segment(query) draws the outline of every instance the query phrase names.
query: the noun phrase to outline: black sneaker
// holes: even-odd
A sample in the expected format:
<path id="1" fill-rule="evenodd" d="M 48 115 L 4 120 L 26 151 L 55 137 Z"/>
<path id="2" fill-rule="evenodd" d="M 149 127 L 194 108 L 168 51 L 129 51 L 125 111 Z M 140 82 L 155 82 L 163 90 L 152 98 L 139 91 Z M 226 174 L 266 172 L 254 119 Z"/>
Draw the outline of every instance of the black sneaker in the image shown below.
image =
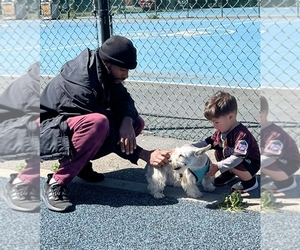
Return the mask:
<path id="1" fill-rule="evenodd" d="M 45 203 L 46 207 L 50 210 L 58 212 L 70 212 L 75 210 L 75 206 L 74 205 L 70 200 L 67 195 L 67 188 L 57 183 L 49 184 L 50 181 L 53 175 L 54 174 L 48 174 L 47 176 L 48 178 L 42 189 L 41 197 Z"/>
<path id="2" fill-rule="evenodd" d="M 223 186 L 227 184 L 233 180 L 234 180 L 236 176 L 232 172 L 228 170 L 229 171 L 226 171 L 217 177 L 215 178 L 214 183 L 215 186 Z"/>
<path id="3" fill-rule="evenodd" d="M 271 191 L 275 193 L 288 191 L 296 188 L 297 187 L 297 183 L 294 177 L 293 176 L 288 179 L 284 181 L 273 181 L 268 183 L 261 186 L 262 191 L 267 190 Z"/>
<path id="4" fill-rule="evenodd" d="M 105 178 L 106 177 L 102 174 L 94 171 L 92 167 L 92 163 L 90 162 L 88 162 L 81 170 L 77 176 L 84 180 L 84 181 L 91 182 L 102 182 Z"/>
<path id="5" fill-rule="evenodd" d="M 254 176 L 253 178 L 247 181 L 241 181 L 235 184 L 231 187 L 231 191 L 238 191 L 242 193 L 248 192 L 253 190 L 259 187 L 256 177 Z"/>
<path id="6" fill-rule="evenodd" d="M 6 185 L 0 192 L 0 195 L 2 198 L 7 204 L 11 209 L 22 212 L 39 212 L 40 208 L 40 199 L 39 188 L 29 185 L 23 183 L 13 184 L 12 185 L 13 182 L 16 178 L 18 174 L 12 174 L 11 173 L 9 182 Z"/>

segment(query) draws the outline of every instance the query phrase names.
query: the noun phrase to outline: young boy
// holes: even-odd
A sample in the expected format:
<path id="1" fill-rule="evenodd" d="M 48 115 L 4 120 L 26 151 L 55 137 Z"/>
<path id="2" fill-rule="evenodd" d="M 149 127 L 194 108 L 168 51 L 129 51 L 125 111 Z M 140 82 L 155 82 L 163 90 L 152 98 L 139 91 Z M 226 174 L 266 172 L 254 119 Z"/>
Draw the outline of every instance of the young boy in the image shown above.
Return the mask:
<path id="1" fill-rule="evenodd" d="M 261 159 L 261 172 L 266 175 L 270 177 L 274 181 L 261 186 L 261 190 L 271 190 L 275 192 L 282 192 L 290 190 L 296 188 L 297 184 L 294 177 L 294 173 L 299 169 L 300 165 L 300 157 L 299 150 L 294 140 L 283 129 L 271 122 L 269 122 L 267 118 L 269 109 L 268 101 L 265 97 L 261 96 L 261 146 L 262 150 Z"/>
<path id="2" fill-rule="evenodd" d="M 254 137 L 245 126 L 238 122 L 236 118 L 238 109 L 235 97 L 225 92 L 219 91 L 210 98 L 205 104 L 204 116 L 208 120 L 212 122 L 216 130 L 213 135 L 202 141 L 192 144 L 197 147 L 202 147 L 210 144 L 212 149 L 215 149 L 215 156 L 218 164 L 211 164 L 207 176 L 214 176 L 218 170 L 222 173 L 215 179 L 214 186 L 222 186 L 230 182 L 237 176 L 242 180 L 231 187 L 232 191 L 236 190 L 240 192 L 248 192 L 257 188 L 259 186 L 255 175 L 258 171 L 260 167 L 260 154 L 258 145 Z"/>

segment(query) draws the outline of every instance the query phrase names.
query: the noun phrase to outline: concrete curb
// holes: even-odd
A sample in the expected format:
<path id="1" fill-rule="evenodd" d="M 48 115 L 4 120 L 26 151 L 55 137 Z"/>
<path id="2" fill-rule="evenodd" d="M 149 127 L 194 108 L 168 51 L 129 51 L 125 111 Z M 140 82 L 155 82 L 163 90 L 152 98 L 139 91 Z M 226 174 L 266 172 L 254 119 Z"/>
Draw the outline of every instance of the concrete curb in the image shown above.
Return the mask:
<path id="1" fill-rule="evenodd" d="M 150 194 L 147 188 L 147 184 L 133 181 L 122 180 L 110 178 L 106 178 L 103 182 L 97 183 L 90 183 L 83 180 L 81 178 L 75 177 L 73 180 L 73 182 L 89 185 L 93 185 L 111 188 L 131 191 Z M 186 194 L 183 189 L 174 187 L 166 187 L 164 191 L 165 196 L 177 199 L 189 199 L 198 202 L 218 203 L 223 201 L 224 198 L 223 195 L 202 191 L 203 197 L 197 199 L 189 198 Z M 249 194 L 243 194 L 243 201 L 247 203 L 249 207 L 247 209 L 255 211 L 260 211 L 260 199 L 254 198 L 249 198 Z M 46 177 L 50 170 L 45 169 L 41 169 L 41 177 Z"/>
<path id="2" fill-rule="evenodd" d="M 203 197 L 197 199 L 189 198 L 186 194 L 183 189 L 172 187 L 166 187 L 164 191 L 165 196 L 177 199 L 188 199 L 192 200 L 196 202 L 206 202 L 211 203 L 218 202 L 222 202 L 223 198 L 222 195 L 211 193 L 206 192 L 202 191 Z M 137 192 L 145 193 L 149 194 L 146 183 L 140 183 L 129 181 L 106 178 L 103 182 L 95 184 L 91 184 L 93 185 L 119 189 L 132 191 Z M 260 211 L 260 199 L 248 199 L 244 195 L 244 201 L 250 206 L 247 208 L 256 211 Z M 75 177 L 74 182 L 86 184 L 90 184 L 84 181 L 77 177 Z"/>
<path id="3" fill-rule="evenodd" d="M 142 193 L 149 193 L 147 189 L 147 184 L 138 182 L 108 178 L 106 178 L 103 182 L 97 183 L 89 183 L 77 177 L 75 177 L 73 181 L 74 182 L 82 184 L 99 186 L 117 189 L 124 190 L 132 191 Z M 171 197 L 177 199 L 189 199 L 197 202 L 216 203 L 221 202 L 223 198 L 222 195 L 213 193 L 205 192 L 202 191 L 203 197 L 196 199 L 188 198 L 186 194 L 182 189 L 173 187 L 165 187 L 164 193 L 166 197 Z M 247 198 L 248 194 L 243 194 L 243 200 L 249 205 L 248 209 L 255 211 L 260 211 L 260 199 L 251 198 Z M 12 169 L 1 169 L 0 177 L 4 177 L 9 178 L 11 173 L 16 173 L 16 171 Z M 40 175 L 42 178 L 46 178 L 48 173 L 52 172 L 47 169 L 40 169 Z"/>

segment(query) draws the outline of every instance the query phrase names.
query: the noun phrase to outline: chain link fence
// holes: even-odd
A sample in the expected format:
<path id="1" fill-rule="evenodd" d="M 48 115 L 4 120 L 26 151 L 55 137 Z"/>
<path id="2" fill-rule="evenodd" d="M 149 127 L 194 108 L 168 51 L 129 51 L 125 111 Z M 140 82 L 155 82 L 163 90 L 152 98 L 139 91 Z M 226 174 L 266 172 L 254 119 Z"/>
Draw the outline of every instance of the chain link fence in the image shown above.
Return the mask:
<path id="1" fill-rule="evenodd" d="M 112 35 L 122 35 L 132 39 L 138 51 L 138 68 L 130 72 L 126 85 L 136 102 L 136 106 L 147 124 L 144 132 L 162 136 L 190 140 L 198 140 L 210 134 L 214 127 L 203 118 L 203 107 L 206 100 L 218 90 L 224 90 L 232 93 L 237 97 L 239 108 L 238 118 L 259 138 L 259 97 L 262 92 L 269 100 L 271 108 L 271 120 L 281 123 L 299 142 L 299 112 L 296 107 L 299 102 L 299 57 L 299 2 L 294 0 L 263 1 L 245 0 L 121 0 L 113 0 L 108 3 L 110 19 L 108 25 Z M 15 1 L 1 0 L 1 46 L 1 91 L 17 76 L 23 74 L 34 61 L 41 60 L 41 91 L 65 62 L 74 58 L 85 48 L 96 49 L 102 43 L 100 6 L 101 2 L 89 0 L 57 0 L 49 1 L 21 0 Z"/>
<path id="2" fill-rule="evenodd" d="M 300 60 L 299 53 L 300 45 L 299 30 L 300 26 L 299 9 L 299 1 L 262 1 L 261 16 L 261 89 L 261 95 L 265 96 L 268 100 L 270 109 L 268 117 L 270 121 L 273 121 L 290 134 L 300 148 L 300 119 L 299 98 L 300 90 L 299 86 L 300 74 L 300 70 L 299 66 Z M 270 216 L 272 213 L 265 212 L 261 213 L 261 250 L 274 249 L 285 249 L 287 245 L 290 248 L 299 248 L 299 243 L 295 236 L 296 234 L 291 227 L 287 227 L 284 225 L 290 225 L 289 219 L 297 224 L 297 218 L 299 218 L 299 207 L 293 210 L 289 208 L 287 200 L 295 204 L 299 204 L 299 190 L 293 190 L 296 192 L 286 192 L 275 195 L 276 199 L 284 198 L 282 211 L 284 216 L 281 216 L 275 212 L 274 217 Z M 294 177 L 297 181 L 299 186 L 299 170 Z M 275 240 L 280 238 L 280 241 Z"/>
<path id="3" fill-rule="evenodd" d="M 107 11 L 110 17 L 108 24 L 111 35 L 122 35 L 131 39 L 138 50 L 138 67 L 130 73 L 126 86 L 136 101 L 136 105 L 146 124 L 144 132 L 156 135 L 194 141 L 203 139 L 213 131 L 213 126 L 203 118 L 203 107 L 206 100 L 218 90 L 225 90 L 235 95 L 239 105 L 238 119 L 248 126 L 259 141 L 260 113 L 259 95 L 263 95 L 268 99 L 270 106 L 269 120 L 281 125 L 295 140 L 300 148 L 300 112 L 299 105 L 300 59 L 299 54 L 300 48 L 299 33 L 300 27 L 299 0 L 163 0 L 112 0 Z M 0 94 L 15 80 L 26 72 L 35 61 L 41 61 L 41 92 L 66 61 L 71 60 L 87 47 L 94 49 L 100 46 L 102 42 L 101 18 L 104 13 L 99 10 L 100 2 L 93 0 L 54 0 L 50 1 L 22 0 L 1 0 L 0 5 Z M 26 245 L 33 249 L 39 249 L 39 217 L 35 224 L 37 228 L 31 231 L 31 237 L 22 238 L 8 237 L 2 240 L 2 244 L 12 246 L 19 244 Z M 262 249 L 273 249 L 272 241 L 276 232 L 269 238 L 262 229 Z M 281 235 L 275 238 L 288 241 L 286 245 L 293 246 L 294 235 Z M 20 227 L 21 233 L 13 231 L 13 235 L 24 235 L 25 230 Z"/>
<path id="4" fill-rule="evenodd" d="M 0 52 L 0 93 L 2 93 L 9 85 L 11 83 L 27 71 L 30 65 L 39 60 L 40 56 L 40 28 L 38 19 L 39 15 L 38 7 L 33 8 L 31 3 L 26 4 L 24 1 L 11 1 L 7 2 L 2 0 L 0 3 L 1 8 L 0 15 L 0 45 L 1 43 Z"/>
<path id="5" fill-rule="evenodd" d="M 220 89 L 231 92 L 237 97 L 239 104 L 239 118 L 258 136 L 259 117 L 258 108 L 260 64 L 260 39 L 258 9 L 256 5 L 245 8 L 216 8 L 218 3 L 204 5 L 200 8 L 184 6 L 179 2 L 172 1 L 166 5 L 162 3 L 152 9 L 144 9 L 145 13 L 134 13 L 135 8 L 129 13 L 115 14 L 113 18 L 113 33 L 123 35 L 132 38 L 139 49 L 140 67 L 133 72 L 130 81 L 126 84 L 135 98 L 137 105 L 147 124 L 146 130 L 154 134 L 182 139 L 197 140 L 204 138 L 213 130 L 212 125 L 203 118 L 203 107 L 206 100 L 215 92 Z M 248 112 L 250 106 L 252 111 Z"/>
<path id="6" fill-rule="evenodd" d="M 262 1 L 261 30 L 261 94 L 267 98 L 270 106 L 269 119 L 284 128 L 294 139 L 300 147 L 300 116 L 299 105 L 300 87 L 299 89 L 300 71 L 298 65 L 300 61 L 299 54 L 300 45 L 299 30 L 300 26 L 299 11 L 299 1 L 283 1 Z"/>
<path id="7" fill-rule="evenodd" d="M 16 159 L 19 155 L 19 151 L 16 150 L 17 146 L 12 144 L 17 140 L 5 140 L 5 134 L 14 134 L 14 130 L 11 125 L 9 129 L 5 128 L 5 124 L 13 124 L 9 121 L 15 121 L 16 127 L 21 131 L 24 127 L 21 116 L 24 115 L 21 110 L 26 110 L 26 100 L 23 106 L 20 100 L 25 97 L 32 97 L 34 90 L 28 90 L 28 95 L 26 95 L 24 89 L 16 89 L 20 91 L 15 94 L 15 100 L 13 94 L 11 97 L 7 92 L 3 93 L 10 85 L 22 75 L 24 75 L 30 66 L 40 59 L 40 28 L 38 19 L 39 13 L 38 5 L 34 6 L 33 2 L 19 1 L 5 1 L 1 0 L 0 5 L 0 78 L 0 89 L 1 101 L 0 108 L 1 138 L 2 142 L 0 147 L 1 153 L 0 174 L 1 172 L 1 192 L 4 193 L 4 189 L 8 182 L 4 177 L 7 169 L 15 172 L 25 167 L 27 163 L 21 163 L 18 161 L 9 161 L 3 162 L 3 154 L 8 151 L 12 152 L 15 149 Z M 0 239 L 0 249 L 29 249 L 36 250 L 40 248 L 40 217 L 38 213 L 32 214 L 9 211 L 10 209 L 4 205 L 4 200 L 2 195 L 1 202 L 0 215 L 2 223 L 0 225 L 1 234 Z M 28 142 L 25 138 L 20 138 L 24 146 L 26 152 L 29 149 Z M 23 193 L 20 197 L 25 197 L 27 191 L 23 189 L 19 193 Z M 24 86 L 32 86 L 29 84 L 24 82 Z M 18 87 L 22 84 L 18 81 L 17 85 Z M 31 203 L 27 199 L 27 204 Z M 8 113 L 4 112 L 9 109 Z M 17 121 L 16 117 L 20 118 Z M 37 168 L 37 174 L 39 173 Z"/>

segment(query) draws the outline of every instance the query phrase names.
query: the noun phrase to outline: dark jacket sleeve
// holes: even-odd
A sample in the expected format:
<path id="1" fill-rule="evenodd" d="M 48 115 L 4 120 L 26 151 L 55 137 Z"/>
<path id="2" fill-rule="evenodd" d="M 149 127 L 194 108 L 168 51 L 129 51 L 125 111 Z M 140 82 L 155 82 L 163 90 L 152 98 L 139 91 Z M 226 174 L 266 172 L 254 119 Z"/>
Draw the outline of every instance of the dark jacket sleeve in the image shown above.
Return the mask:
<path id="1" fill-rule="evenodd" d="M 99 61 L 95 52 L 88 49 L 86 49 L 76 58 L 66 63 L 62 68 L 61 72 L 50 82 L 41 95 L 41 121 L 60 115 L 64 115 L 68 117 L 93 113 L 97 113 L 106 114 L 106 109 L 109 108 L 117 117 L 121 119 L 126 116 L 128 116 L 135 120 L 138 115 L 134 102 L 130 95 L 122 84 L 117 84 L 111 85 L 109 106 L 106 102 L 104 86 L 101 82 L 101 66 Z"/>
<path id="2" fill-rule="evenodd" d="M 135 107 L 134 101 L 123 84 L 116 84 L 111 92 L 111 98 L 110 107 L 114 114 L 115 113 L 121 120 L 125 117 L 129 117 L 133 119 L 134 120 L 137 118 L 138 114 L 137 110 Z"/>
<path id="3" fill-rule="evenodd" d="M 63 65 L 61 71 L 46 87 L 41 96 L 41 119 L 42 121 L 46 119 L 55 117 L 58 115 L 63 115 L 67 117 L 70 117 L 92 113 L 100 113 L 105 114 L 105 108 L 102 99 L 103 94 L 96 77 L 94 52 L 86 48 L 79 56 Z"/>
<path id="4" fill-rule="evenodd" d="M 39 117 L 40 98 L 39 89 L 40 74 L 39 61 L 30 67 L 27 73 L 12 83 L 2 94 L 0 100 L 0 161 L 15 160 L 27 159 L 39 155 L 39 128 L 35 120 Z"/>
<path id="5" fill-rule="evenodd" d="M 46 87 L 42 93 L 41 95 L 40 102 L 40 118 L 41 122 L 50 118 L 56 117 L 58 114 L 58 100 L 57 93 L 58 95 L 55 85 L 50 82 Z"/>
<path id="6" fill-rule="evenodd" d="M 12 83 L 2 94 L 0 98 L 0 122 L 8 119 L 20 117 L 26 115 L 31 115 L 36 118 L 39 116 L 40 110 L 40 74 L 40 68 L 39 61 L 30 67 L 27 73 Z"/>

